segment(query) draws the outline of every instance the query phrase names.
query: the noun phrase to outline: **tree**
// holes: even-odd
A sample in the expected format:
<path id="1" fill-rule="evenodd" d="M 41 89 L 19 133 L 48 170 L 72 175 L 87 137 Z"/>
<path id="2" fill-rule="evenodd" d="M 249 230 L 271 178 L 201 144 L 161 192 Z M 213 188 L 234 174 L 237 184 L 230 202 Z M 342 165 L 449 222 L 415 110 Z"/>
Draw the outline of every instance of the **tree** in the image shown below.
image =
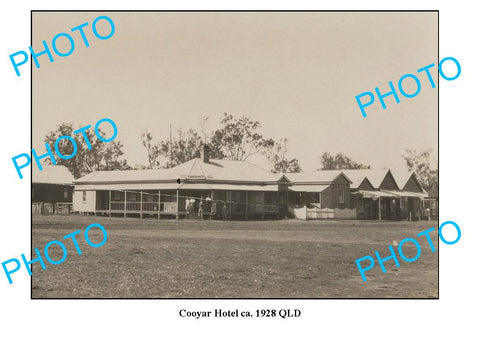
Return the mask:
<path id="1" fill-rule="evenodd" d="M 430 157 L 431 157 L 431 150 L 415 151 L 417 150 L 406 149 L 404 154 L 402 156 L 405 160 L 408 171 L 415 172 L 418 180 L 422 186 L 428 193 L 430 197 L 438 197 L 438 169 L 432 169 Z"/>
<path id="2" fill-rule="evenodd" d="M 149 166 L 143 168 L 146 168 L 151 169 L 160 168 L 160 162 L 158 159 L 161 155 L 162 154 L 161 149 L 159 144 L 153 142 L 153 138 L 150 132 L 144 132 L 146 133 L 142 133 L 141 138 L 142 143 L 145 148 L 146 148 L 148 157 Z"/>
<path id="3" fill-rule="evenodd" d="M 199 156 L 200 154 L 200 148 L 202 144 L 209 144 L 210 148 L 210 159 L 244 160 L 253 155 L 260 152 L 266 152 L 266 150 L 273 147 L 275 143 L 272 139 L 265 139 L 259 132 L 261 126 L 259 122 L 250 120 L 248 117 L 235 118 L 231 115 L 225 113 L 220 123 L 221 127 L 212 133 L 207 132 L 206 126 L 209 120 L 209 116 L 202 116 L 200 121 L 201 131 L 200 133 L 193 129 L 190 129 L 185 132 L 181 129 L 177 129 L 177 135 L 171 139 L 165 139 L 156 144 L 152 142 L 153 137 L 148 132 L 141 135 L 142 143 L 147 150 L 150 169 L 161 165 L 157 159 L 162 155 L 167 159 L 167 163 L 162 167 L 169 168 L 176 166 Z M 292 169 L 300 168 L 298 164 L 298 160 L 286 160 L 286 164 L 281 166 L 278 170 L 285 168 Z"/>
<path id="4" fill-rule="evenodd" d="M 70 136 L 75 140 L 77 147 L 77 151 L 74 157 L 66 160 L 56 156 L 56 163 L 64 166 L 68 168 L 75 178 L 78 178 L 93 171 L 108 170 L 120 170 L 131 169 L 125 159 L 120 158 L 123 156 L 122 143 L 118 141 L 104 142 L 97 138 L 94 132 L 90 129 L 84 130 L 91 145 L 91 149 L 88 148 L 83 136 L 81 133 L 74 134 L 74 128 L 72 123 L 64 123 L 59 125 L 55 131 L 52 131 L 45 136 L 44 142 L 49 144 L 53 151 L 57 139 L 62 136 Z M 62 139 L 58 144 L 58 148 L 61 154 L 66 156 L 72 154 L 74 150 L 72 143 L 66 139 Z M 99 129 L 99 133 L 102 137 L 106 137 L 105 133 Z M 51 160 L 48 158 L 45 163 L 52 164 Z"/>
<path id="5" fill-rule="evenodd" d="M 160 154 L 166 157 L 167 161 L 165 168 L 170 168 L 179 165 L 192 159 L 200 156 L 200 147 L 202 144 L 202 138 L 194 129 L 190 129 L 184 132 L 181 128 L 177 130 L 177 135 L 171 139 L 167 139 L 160 141 L 159 146 Z"/>
<path id="6" fill-rule="evenodd" d="M 365 165 L 354 161 L 343 153 L 338 153 L 332 156 L 329 152 L 324 152 L 321 156 L 321 162 L 322 166 L 321 170 L 338 170 L 361 169 L 370 169 L 370 165 Z"/>
<path id="7" fill-rule="evenodd" d="M 239 118 L 235 118 L 230 114 L 225 113 L 220 123 L 222 127 L 214 132 L 211 138 L 210 143 L 213 158 L 224 158 L 232 160 L 245 160 L 249 157 L 264 150 L 269 147 L 273 147 L 274 143 L 273 139 L 265 139 L 259 132 L 261 125 L 258 121 L 254 121 L 245 116 Z"/>
<path id="8" fill-rule="evenodd" d="M 164 139 L 157 143 L 153 143 L 153 136 L 148 132 L 142 134 L 141 137 L 142 143 L 147 151 L 149 165 L 140 167 L 139 168 L 149 169 L 160 168 L 170 168 L 179 165 L 192 159 L 200 156 L 200 147 L 203 143 L 202 138 L 198 132 L 193 129 L 190 129 L 185 132 L 181 128 L 176 131 L 176 137 Z M 160 157 L 165 158 L 165 163 L 161 166 Z"/>
<path id="9" fill-rule="evenodd" d="M 290 160 L 286 158 L 287 148 L 288 139 L 283 137 L 279 142 L 275 142 L 274 145 L 269 147 L 263 152 L 272 164 L 272 173 L 284 173 L 301 172 L 302 170 L 298 160 L 295 158 Z"/>

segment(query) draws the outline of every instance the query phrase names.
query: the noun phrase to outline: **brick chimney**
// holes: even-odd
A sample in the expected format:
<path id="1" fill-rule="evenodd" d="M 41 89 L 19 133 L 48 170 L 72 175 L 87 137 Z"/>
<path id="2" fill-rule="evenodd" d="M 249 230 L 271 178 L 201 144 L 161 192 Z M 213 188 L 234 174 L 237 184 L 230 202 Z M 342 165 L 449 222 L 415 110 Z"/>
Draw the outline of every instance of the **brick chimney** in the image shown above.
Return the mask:
<path id="1" fill-rule="evenodd" d="M 210 149 L 209 145 L 205 144 L 204 143 L 201 147 L 200 152 L 200 156 L 201 160 L 205 163 L 209 163 L 210 157 Z"/>

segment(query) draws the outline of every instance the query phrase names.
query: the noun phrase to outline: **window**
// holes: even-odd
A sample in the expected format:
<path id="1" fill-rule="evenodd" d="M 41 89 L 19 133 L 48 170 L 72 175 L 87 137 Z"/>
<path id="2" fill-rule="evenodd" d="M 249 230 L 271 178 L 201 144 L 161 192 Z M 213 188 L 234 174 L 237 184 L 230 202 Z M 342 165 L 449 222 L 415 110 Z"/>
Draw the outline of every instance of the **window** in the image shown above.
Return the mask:
<path id="1" fill-rule="evenodd" d="M 344 190 L 340 190 L 342 191 L 339 191 L 338 202 L 340 204 L 344 204 Z"/>
<path id="2" fill-rule="evenodd" d="M 64 199 L 67 200 L 69 195 L 69 191 L 67 187 L 65 187 L 64 190 Z"/>
<path id="3" fill-rule="evenodd" d="M 82 201 L 85 202 L 86 202 L 86 192 L 84 189 L 82 192 Z"/>

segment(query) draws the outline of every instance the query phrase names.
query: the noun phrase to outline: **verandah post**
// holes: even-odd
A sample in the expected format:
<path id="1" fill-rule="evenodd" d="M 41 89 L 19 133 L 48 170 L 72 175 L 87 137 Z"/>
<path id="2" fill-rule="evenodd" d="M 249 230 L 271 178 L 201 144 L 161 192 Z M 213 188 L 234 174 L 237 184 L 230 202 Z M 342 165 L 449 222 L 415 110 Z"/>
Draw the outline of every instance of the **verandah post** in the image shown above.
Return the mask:
<path id="1" fill-rule="evenodd" d="M 158 219 L 160 219 L 160 215 L 161 201 L 161 192 L 162 191 L 158 190 L 158 211 L 157 209 L 158 215 Z"/>
<path id="2" fill-rule="evenodd" d="M 379 196 L 378 212 L 379 220 L 381 220 L 381 197 Z"/>
<path id="3" fill-rule="evenodd" d="M 127 193 L 125 190 L 124 195 L 124 219 L 126 216 L 126 211 L 127 197 Z"/>
<path id="4" fill-rule="evenodd" d="M 277 219 L 280 219 L 281 214 L 280 209 L 280 192 L 277 188 L 277 196 L 276 203 L 276 207 L 274 207 L 277 213 Z M 265 192 L 264 195 L 264 209 L 263 209 L 265 212 Z M 262 221 L 265 217 L 265 213 L 263 213 L 262 216 Z"/>
<path id="5" fill-rule="evenodd" d="M 209 215 L 210 215 L 209 218 L 210 220 L 213 219 L 212 208 L 213 210 L 214 200 L 214 191 L 212 188 L 211 193 L 211 199 Z"/>
<path id="6" fill-rule="evenodd" d="M 245 202 L 245 219 L 248 220 L 248 207 L 249 209 L 248 202 L 248 191 L 246 191 L 245 196 L 246 197 Z"/>
<path id="7" fill-rule="evenodd" d="M 286 209 L 285 213 L 287 217 L 289 213 L 289 193 L 288 188 L 287 186 L 286 199 Z"/>
<path id="8" fill-rule="evenodd" d="M 177 188 L 176 193 L 176 206 L 177 204 L 176 213 L 176 218 L 178 221 L 179 217 L 179 191 Z"/>
<path id="9" fill-rule="evenodd" d="M 143 191 L 141 191 L 141 195 L 140 199 L 141 197 L 140 204 L 140 216 L 141 220 L 143 217 Z"/>
<path id="10" fill-rule="evenodd" d="M 109 212 L 109 217 L 111 217 L 111 190 L 109 190 L 109 209 L 108 214 Z"/>

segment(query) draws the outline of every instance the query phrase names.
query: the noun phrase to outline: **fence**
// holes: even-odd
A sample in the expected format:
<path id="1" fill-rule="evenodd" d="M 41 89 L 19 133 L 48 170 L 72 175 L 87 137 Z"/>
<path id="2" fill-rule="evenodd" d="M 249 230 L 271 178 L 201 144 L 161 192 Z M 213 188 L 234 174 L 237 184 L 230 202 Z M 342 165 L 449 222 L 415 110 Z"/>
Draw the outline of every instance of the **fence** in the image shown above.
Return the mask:
<path id="1" fill-rule="evenodd" d="M 316 208 L 308 209 L 307 207 L 307 219 L 331 219 L 335 218 L 334 211 L 334 209 L 325 208 L 323 209 Z"/>
<path id="2" fill-rule="evenodd" d="M 32 202 L 32 215 L 38 215 L 42 214 L 43 210 L 43 202 Z"/>
<path id="3" fill-rule="evenodd" d="M 177 202 L 160 202 L 162 203 L 156 202 L 124 202 L 114 201 L 116 202 L 111 202 L 110 209 L 113 212 L 133 211 L 144 212 L 177 212 Z"/>
<path id="4" fill-rule="evenodd" d="M 70 214 L 72 211 L 72 203 L 56 203 L 55 206 L 55 214 L 66 215 Z"/>
<path id="5" fill-rule="evenodd" d="M 52 203 L 36 202 L 32 202 L 32 215 L 46 215 L 57 214 L 66 215 L 71 213 L 72 211 L 72 203 L 65 202 L 61 203 Z"/>
<path id="6" fill-rule="evenodd" d="M 312 208 L 308 208 L 305 206 L 301 207 L 289 206 L 289 212 L 296 218 L 305 220 L 316 219 L 356 219 L 356 209 L 342 209 L 334 208 L 336 209 L 325 208 L 321 209 L 316 207 Z"/>

